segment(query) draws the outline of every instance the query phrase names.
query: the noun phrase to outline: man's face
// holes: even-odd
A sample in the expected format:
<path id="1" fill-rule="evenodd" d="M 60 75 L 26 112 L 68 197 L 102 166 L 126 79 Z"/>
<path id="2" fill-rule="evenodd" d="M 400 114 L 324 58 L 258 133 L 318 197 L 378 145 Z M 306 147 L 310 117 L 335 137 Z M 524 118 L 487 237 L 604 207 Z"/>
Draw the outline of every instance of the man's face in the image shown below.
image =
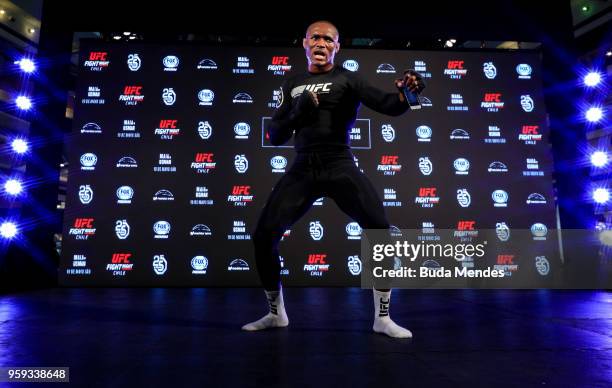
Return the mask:
<path id="1" fill-rule="evenodd" d="M 335 27 L 329 23 L 321 22 L 312 24 L 307 31 L 306 36 L 303 40 L 303 44 L 309 64 L 318 67 L 324 67 L 333 64 L 335 54 L 339 50 L 338 33 Z"/>

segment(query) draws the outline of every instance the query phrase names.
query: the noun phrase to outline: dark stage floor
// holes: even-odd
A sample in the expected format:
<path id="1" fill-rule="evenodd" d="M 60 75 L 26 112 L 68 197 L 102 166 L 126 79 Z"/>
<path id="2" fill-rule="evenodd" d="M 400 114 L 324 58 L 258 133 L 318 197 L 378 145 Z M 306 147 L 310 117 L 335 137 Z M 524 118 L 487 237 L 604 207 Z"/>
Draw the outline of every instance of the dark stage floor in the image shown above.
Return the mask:
<path id="1" fill-rule="evenodd" d="M 393 318 L 413 331 L 415 337 L 410 340 L 395 340 L 371 332 L 373 308 L 371 292 L 354 288 L 320 289 L 295 288 L 284 290 L 291 327 L 267 332 L 249 333 L 239 330 L 242 324 L 260 317 L 265 311 L 263 292 L 257 289 L 56 289 L 33 291 L 0 296 L 0 366 L 69 366 L 72 385 L 91 387 L 249 387 L 254 386 L 417 387 L 421 386 L 612 387 L 612 293 L 584 291 L 429 291 L 395 290 L 390 310 Z M 41 386 L 36 383 L 13 386 Z"/>

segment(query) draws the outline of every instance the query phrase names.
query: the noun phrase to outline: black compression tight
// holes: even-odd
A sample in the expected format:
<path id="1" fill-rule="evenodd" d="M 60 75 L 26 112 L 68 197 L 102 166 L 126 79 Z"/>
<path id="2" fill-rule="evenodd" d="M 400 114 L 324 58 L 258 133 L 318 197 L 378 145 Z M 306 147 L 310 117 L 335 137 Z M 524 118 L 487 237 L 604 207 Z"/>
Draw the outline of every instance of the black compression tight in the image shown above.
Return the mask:
<path id="1" fill-rule="evenodd" d="M 284 232 L 288 229 L 309 210 L 315 200 L 322 197 L 331 197 L 341 210 L 358 223 L 364 229 L 389 229 L 383 205 L 373 186 L 368 179 L 356 166 L 349 150 L 339 151 L 299 152 L 291 168 L 279 181 L 274 188 L 260 216 L 253 238 L 255 249 L 256 264 L 263 287 L 269 291 L 278 290 L 280 283 L 280 265 L 278 253 L 278 244 Z"/>

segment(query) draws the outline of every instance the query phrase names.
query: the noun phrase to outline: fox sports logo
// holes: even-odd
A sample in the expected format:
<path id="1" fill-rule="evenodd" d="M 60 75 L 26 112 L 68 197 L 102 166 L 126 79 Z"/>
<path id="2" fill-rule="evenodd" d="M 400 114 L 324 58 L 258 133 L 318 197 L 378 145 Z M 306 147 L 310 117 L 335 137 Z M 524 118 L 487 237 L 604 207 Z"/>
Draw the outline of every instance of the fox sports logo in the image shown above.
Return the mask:
<path id="1" fill-rule="evenodd" d="M 508 195 L 506 191 L 502 190 L 496 190 L 492 193 L 492 197 L 493 201 L 497 204 L 503 204 L 507 203 L 508 199 Z"/>
<path id="2" fill-rule="evenodd" d="M 530 229 L 533 236 L 534 237 L 541 238 L 546 236 L 548 232 L 548 230 L 546 226 L 542 223 L 534 223 L 531 227 Z"/>
<path id="3" fill-rule="evenodd" d="M 357 222 L 351 222 L 347 224 L 345 229 L 347 234 L 352 237 L 360 236 L 362 232 L 362 228 L 360 226 Z"/>
<path id="4" fill-rule="evenodd" d="M 283 169 L 287 166 L 287 162 L 288 163 L 286 158 L 282 156 L 274 156 L 270 161 L 271 167 L 276 170 Z"/>
<path id="5" fill-rule="evenodd" d="M 84 167 L 92 167 L 96 165 L 97 161 L 97 157 L 95 154 L 91 153 L 84 153 L 80 158 L 81 165 Z"/>
<path id="6" fill-rule="evenodd" d="M 206 103 L 210 103 L 214 100 L 214 96 L 215 96 L 213 91 L 209 89 L 201 89 L 198 94 L 198 98 L 201 102 Z"/>
<path id="7" fill-rule="evenodd" d="M 191 266 L 193 270 L 198 271 L 203 271 L 207 269 L 208 265 L 208 259 L 204 256 L 196 256 L 192 258 L 191 262 Z"/>
<path id="8" fill-rule="evenodd" d="M 236 135 L 241 136 L 246 136 L 250 133 L 250 129 L 251 129 L 249 124 L 245 122 L 239 122 L 234 125 L 234 131 Z"/>
<path id="9" fill-rule="evenodd" d="M 127 200 L 132 199 L 134 192 L 133 188 L 129 186 L 120 186 L 116 191 L 116 195 L 119 200 Z"/>
<path id="10" fill-rule="evenodd" d="M 165 68 L 165 70 L 169 70 L 172 71 L 176 70 L 179 64 L 179 59 L 177 56 L 171 55 L 163 58 L 163 64 Z"/>
<path id="11" fill-rule="evenodd" d="M 432 129 L 428 126 L 424 125 L 420 125 L 422 126 L 417 127 L 416 132 L 417 136 L 421 139 L 430 139 L 432 135 Z"/>
<path id="12" fill-rule="evenodd" d="M 345 61 L 344 61 L 342 66 L 347 70 L 354 72 L 358 71 L 359 67 L 359 65 L 357 61 L 350 59 Z"/>
<path id="13" fill-rule="evenodd" d="M 161 235 L 166 236 L 169 234 L 171 227 L 169 222 L 165 221 L 159 221 L 154 224 L 153 229 L 156 235 Z"/>
<path id="14" fill-rule="evenodd" d="M 522 63 L 524 64 L 521 64 L 517 65 L 516 70 L 519 76 L 519 78 L 530 78 L 530 77 L 532 73 L 532 67 L 528 64 Z"/>
<path id="15" fill-rule="evenodd" d="M 468 171 L 470 167 L 470 163 L 467 159 L 463 158 L 457 158 L 453 163 L 454 169 L 458 172 L 466 172 Z"/>

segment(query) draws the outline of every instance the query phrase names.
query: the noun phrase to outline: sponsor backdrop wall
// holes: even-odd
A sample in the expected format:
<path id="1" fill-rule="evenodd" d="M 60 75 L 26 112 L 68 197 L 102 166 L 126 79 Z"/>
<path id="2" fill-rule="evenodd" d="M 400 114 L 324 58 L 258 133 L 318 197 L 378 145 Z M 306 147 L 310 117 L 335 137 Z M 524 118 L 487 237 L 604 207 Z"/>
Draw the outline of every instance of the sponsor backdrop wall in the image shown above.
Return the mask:
<path id="1" fill-rule="evenodd" d="M 283 97 L 279 88 L 284 78 L 307 68 L 303 50 L 295 48 L 254 48 L 118 44 L 84 41 L 80 57 L 73 133 L 68 142 L 69 172 L 60 278 L 65 285 L 215 285 L 234 286 L 258 284 L 251 238 L 260 211 L 273 186 L 289 168 L 295 155 L 292 146 L 272 147 L 262 129 Z M 540 59 L 538 53 L 516 52 L 340 50 L 336 63 L 357 72 L 378 88 L 394 91 L 393 80 L 409 67 L 423 74 L 428 85 L 422 96 L 422 109 L 391 118 L 362 107 L 351 133 L 355 161 L 377 188 L 391 223 L 399 229 L 417 229 L 424 235 L 434 236 L 439 228 L 455 229 L 457 236 L 469 237 L 481 229 L 496 229 L 502 241 L 514 228 L 531 229 L 535 245 L 523 252 L 523 244 L 508 247 L 498 262 L 513 273 L 535 266 L 539 243 L 553 246 L 550 235 L 555 222 L 551 172 L 552 164 L 542 89 Z M 285 234 L 281 246 L 283 280 L 288 285 L 359 285 L 361 228 L 342 213 L 331 199 L 323 199 Z"/>

